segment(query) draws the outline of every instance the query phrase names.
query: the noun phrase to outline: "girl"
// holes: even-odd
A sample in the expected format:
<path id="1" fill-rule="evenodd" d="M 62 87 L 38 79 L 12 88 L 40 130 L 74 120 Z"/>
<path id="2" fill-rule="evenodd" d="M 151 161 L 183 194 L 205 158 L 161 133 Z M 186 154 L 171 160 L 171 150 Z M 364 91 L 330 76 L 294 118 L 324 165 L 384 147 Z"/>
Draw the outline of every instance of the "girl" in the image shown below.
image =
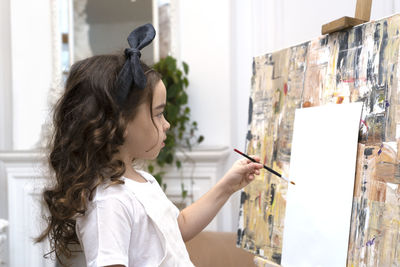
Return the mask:
<path id="1" fill-rule="evenodd" d="M 54 133 L 50 142 L 49 164 L 56 180 L 54 186 L 44 191 L 44 198 L 50 212 L 47 229 L 37 239 L 38 243 L 48 237 L 52 248 L 58 259 L 71 256 L 71 244 L 80 244 L 85 255 L 87 266 L 192 266 L 184 244 L 202 230 L 213 218 L 231 194 L 247 185 L 259 171 L 262 165 L 245 160 L 237 161 L 219 182 L 200 199 L 180 212 L 167 198 L 153 177 L 148 173 L 135 169 L 131 163 L 138 159 L 150 160 L 155 159 L 164 145 L 166 133 L 170 126 L 163 114 L 166 101 L 166 89 L 159 74 L 140 61 L 140 50 L 154 39 L 155 32 L 152 25 L 148 24 L 135 29 L 128 38 L 131 48 L 125 50 L 125 55 L 109 55 L 95 56 L 76 63 L 72 66 L 66 84 L 65 92 L 56 105 L 54 112 Z"/>

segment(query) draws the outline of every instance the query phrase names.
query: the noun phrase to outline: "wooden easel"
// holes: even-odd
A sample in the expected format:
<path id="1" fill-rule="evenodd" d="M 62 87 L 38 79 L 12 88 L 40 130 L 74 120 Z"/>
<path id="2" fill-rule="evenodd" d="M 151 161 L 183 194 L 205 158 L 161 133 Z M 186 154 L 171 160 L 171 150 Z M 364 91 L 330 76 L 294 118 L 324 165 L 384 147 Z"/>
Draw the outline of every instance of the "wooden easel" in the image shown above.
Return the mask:
<path id="1" fill-rule="evenodd" d="M 355 18 L 349 17 L 346 16 L 326 24 L 322 25 L 322 34 L 326 34 L 331 33 L 353 27 L 355 26 L 369 21 L 371 13 L 372 0 L 357 0 L 355 15 Z M 254 262 L 257 267 L 280 267 L 282 266 L 276 263 L 258 256 L 254 256 Z"/>
<path id="2" fill-rule="evenodd" d="M 322 34 L 327 34 L 353 27 L 360 24 L 367 22 L 370 20 L 372 1 L 373 0 L 357 0 L 355 15 L 355 18 L 349 17 L 346 16 L 323 25 L 322 28 Z"/>

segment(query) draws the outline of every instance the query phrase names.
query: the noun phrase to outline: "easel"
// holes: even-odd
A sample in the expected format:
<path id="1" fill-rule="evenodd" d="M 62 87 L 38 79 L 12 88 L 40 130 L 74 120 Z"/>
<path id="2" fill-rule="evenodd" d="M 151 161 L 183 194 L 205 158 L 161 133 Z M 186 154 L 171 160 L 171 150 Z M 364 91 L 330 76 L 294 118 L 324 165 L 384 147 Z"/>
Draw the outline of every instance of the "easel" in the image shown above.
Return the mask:
<path id="1" fill-rule="evenodd" d="M 355 14 L 355 18 L 349 17 L 346 16 L 323 25 L 321 31 L 323 35 L 335 32 L 356 26 L 357 25 L 368 22 L 370 19 L 371 12 L 372 0 L 357 0 Z M 282 266 L 276 263 L 258 256 L 254 256 L 254 262 L 257 267 L 280 267 Z"/>
<path id="2" fill-rule="evenodd" d="M 321 30 L 322 34 L 327 34 L 342 30 L 353 27 L 360 24 L 367 22 L 370 20 L 372 1 L 373 0 L 357 0 L 355 15 L 355 18 L 349 17 L 346 16 L 323 25 Z"/>

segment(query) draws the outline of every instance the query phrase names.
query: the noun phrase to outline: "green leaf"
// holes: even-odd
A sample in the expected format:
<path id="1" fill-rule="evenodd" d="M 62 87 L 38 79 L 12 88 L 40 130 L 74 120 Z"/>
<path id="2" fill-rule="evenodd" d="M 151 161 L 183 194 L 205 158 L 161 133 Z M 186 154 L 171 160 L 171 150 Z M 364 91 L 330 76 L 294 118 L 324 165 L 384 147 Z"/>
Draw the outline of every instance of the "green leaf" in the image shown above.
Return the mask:
<path id="1" fill-rule="evenodd" d="M 171 164 L 173 161 L 173 154 L 172 153 L 168 153 L 165 160 L 167 162 L 165 163 Z"/>
<path id="2" fill-rule="evenodd" d="M 167 92 L 167 96 L 168 98 L 172 98 L 177 97 L 175 96 L 179 93 L 180 87 L 179 89 L 179 85 L 175 84 L 172 84 L 172 85 L 168 87 Z"/>
<path id="3" fill-rule="evenodd" d="M 201 134 L 198 138 L 197 143 L 200 143 L 204 141 L 204 136 L 202 135 Z"/>
<path id="4" fill-rule="evenodd" d="M 179 105 L 183 105 L 187 104 L 188 98 L 187 94 L 182 94 L 178 99 L 178 103 Z"/>
<path id="5" fill-rule="evenodd" d="M 185 191 L 184 183 L 181 183 L 182 197 L 184 200 L 187 196 L 188 191 L 186 189 Z"/>
<path id="6" fill-rule="evenodd" d="M 185 78 L 184 77 L 183 82 L 186 88 L 187 86 L 188 88 L 189 83 L 187 78 Z"/>
<path id="7" fill-rule="evenodd" d="M 181 161 L 177 160 L 176 160 L 175 164 L 176 162 L 176 166 L 179 170 L 180 169 L 182 165 L 181 166 Z"/>
<path id="8" fill-rule="evenodd" d="M 170 56 L 167 56 L 165 59 L 165 63 L 168 71 L 174 71 L 176 68 L 176 60 Z"/>
<path id="9" fill-rule="evenodd" d="M 158 173 L 154 175 L 154 177 L 159 184 L 160 185 L 162 185 L 162 178 L 161 173 Z"/>
<path id="10" fill-rule="evenodd" d="M 165 163 L 165 160 L 160 157 L 161 153 L 159 155 L 159 159 L 158 157 L 156 161 L 157 163 L 160 167 L 164 167 Z"/>
<path id="11" fill-rule="evenodd" d="M 187 63 L 186 62 L 182 62 L 183 68 L 186 75 L 187 75 L 189 71 L 189 67 Z"/>
<path id="12" fill-rule="evenodd" d="M 148 167 L 148 171 L 151 173 L 155 172 L 154 171 L 154 166 L 151 164 L 149 164 Z"/>
<path id="13" fill-rule="evenodd" d="M 178 76 L 174 74 L 173 73 L 171 77 L 173 81 L 173 83 L 178 84 L 180 80 Z"/>
<path id="14" fill-rule="evenodd" d="M 179 107 L 175 105 L 170 105 L 166 106 L 166 117 L 169 122 L 170 122 L 171 126 L 175 126 L 176 124 L 177 119 L 179 111 Z"/>

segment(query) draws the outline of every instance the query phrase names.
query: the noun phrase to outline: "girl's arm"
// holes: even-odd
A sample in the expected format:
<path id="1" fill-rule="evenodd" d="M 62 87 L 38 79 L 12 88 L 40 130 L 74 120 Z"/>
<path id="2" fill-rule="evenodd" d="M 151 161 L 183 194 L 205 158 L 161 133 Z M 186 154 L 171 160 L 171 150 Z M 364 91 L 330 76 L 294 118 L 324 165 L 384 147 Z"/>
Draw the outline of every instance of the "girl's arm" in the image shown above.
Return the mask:
<path id="1" fill-rule="evenodd" d="M 254 179 L 254 175 L 259 175 L 259 170 L 264 166 L 261 164 L 252 162 L 246 159 L 237 161 L 218 183 L 199 199 L 191 205 L 182 210 L 178 218 L 179 227 L 184 241 L 187 242 L 206 227 L 233 193 L 249 184 Z M 258 161 L 259 161 L 259 157 L 253 157 Z"/>

